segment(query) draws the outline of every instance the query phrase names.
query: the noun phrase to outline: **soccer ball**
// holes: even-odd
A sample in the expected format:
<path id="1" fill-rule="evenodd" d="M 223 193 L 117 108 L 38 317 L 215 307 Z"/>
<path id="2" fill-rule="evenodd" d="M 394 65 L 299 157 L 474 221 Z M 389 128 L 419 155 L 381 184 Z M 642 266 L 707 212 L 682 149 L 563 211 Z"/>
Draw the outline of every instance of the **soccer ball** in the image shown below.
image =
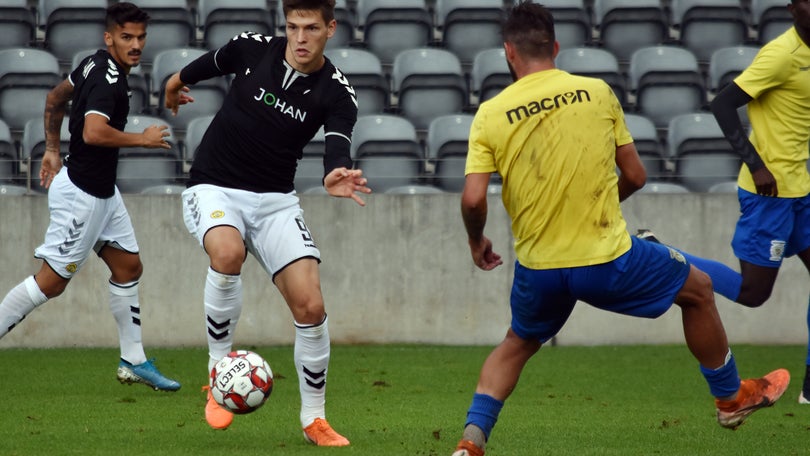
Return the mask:
<path id="1" fill-rule="evenodd" d="M 221 359 L 210 372 L 210 390 L 214 399 L 219 405 L 236 414 L 246 414 L 254 411 L 263 405 L 272 392 L 273 382 L 273 376 L 269 364 L 257 353 L 245 350 L 238 350 L 230 353 Z"/>

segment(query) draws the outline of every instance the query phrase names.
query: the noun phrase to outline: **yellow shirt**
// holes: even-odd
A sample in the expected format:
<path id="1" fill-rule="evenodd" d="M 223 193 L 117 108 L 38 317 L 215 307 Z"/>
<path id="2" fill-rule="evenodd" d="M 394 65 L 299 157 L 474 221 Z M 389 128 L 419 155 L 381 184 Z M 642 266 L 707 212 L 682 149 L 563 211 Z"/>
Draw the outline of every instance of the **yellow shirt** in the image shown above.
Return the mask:
<path id="1" fill-rule="evenodd" d="M 810 138 L 810 49 L 801 39 L 795 29 L 793 26 L 784 33 L 762 47 L 749 67 L 735 79 L 735 83 L 753 99 L 747 106 L 748 114 L 752 127 L 751 142 L 776 180 L 780 197 L 802 197 L 810 193 L 810 177 L 806 165 L 808 158 L 808 142 Z M 738 185 L 749 192 L 756 193 L 756 188 L 747 166 L 743 165 L 738 180 Z"/>
<path id="2" fill-rule="evenodd" d="M 502 199 L 511 220 L 517 258 L 523 266 L 533 269 L 546 269 L 592 265 L 609 262 L 629 250 L 631 242 L 619 204 L 615 158 L 616 147 L 632 142 L 621 107 L 611 88 L 600 79 L 575 76 L 561 70 L 554 69 L 525 76 L 479 107 L 471 128 L 465 174 L 498 172 L 503 178 Z"/>

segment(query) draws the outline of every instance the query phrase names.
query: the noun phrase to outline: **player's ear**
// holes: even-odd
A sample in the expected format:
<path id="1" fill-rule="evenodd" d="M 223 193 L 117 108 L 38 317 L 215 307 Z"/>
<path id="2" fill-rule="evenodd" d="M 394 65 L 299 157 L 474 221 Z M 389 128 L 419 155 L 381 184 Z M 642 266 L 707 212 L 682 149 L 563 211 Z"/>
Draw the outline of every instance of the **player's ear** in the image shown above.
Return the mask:
<path id="1" fill-rule="evenodd" d="M 104 41 L 106 46 L 109 47 L 113 45 L 113 38 L 110 32 L 105 31 L 104 34 Z"/>
<path id="2" fill-rule="evenodd" d="M 335 19 L 332 19 L 327 25 L 327 37 L 330 38 L 335 34 L 336 28 L 337 23 Z"/>

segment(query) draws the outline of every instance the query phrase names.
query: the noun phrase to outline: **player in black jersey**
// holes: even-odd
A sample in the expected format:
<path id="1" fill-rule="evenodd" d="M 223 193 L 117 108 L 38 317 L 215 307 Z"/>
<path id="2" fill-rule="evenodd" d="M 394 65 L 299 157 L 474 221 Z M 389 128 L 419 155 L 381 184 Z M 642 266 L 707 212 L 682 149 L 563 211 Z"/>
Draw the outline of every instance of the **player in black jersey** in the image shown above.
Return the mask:
<path id="1" fill-rule="evenodd" d="M 350 442 L 332 429 L 325 419 L 325 388 L 330 349 L 327 320 L 319 281 L 319 252 L 304 221 L 293 184 L 297 163 L 304 147 L 323 125 L 326 139 L 324 186 L 329 195 L 352 198 L 360 205 L 366 204 L 355 192 L 370 193 L 361 171 L 353 168 L 349 152 L 352 130 L 357 118 L 357 101 L 353 89 L 341 72 L 323 55 L 326 42 L 335 32 L 334 0 L 284 0 L 283 7 L 286 18 L 286 38 L 244 32 L 222 47 L 196 59 L 168 80 L 165 91 L 166 107 L 176 113 L 181 105 L 192 101 L 187 84 L 231 73 L 234 79 L 223 104 L 206 131 L 192 163 L 187 190 L 183 194 L 184 217 L 189 231 L 197 238 L 210 260 L 204 294 L 209 350 L 209 368 L 230 351 L 242 304 L 241 267 L 249 251 L 272 278 L 291 310 L 295 325 L 294 357 L 302 402 L 300 418 L 306 439 L 320 446 L 345 446 Z M 232 423 L 233 415 L 216 404 L 209 392 L 205 416 L 211 428 L 224 429 Z"/>
<path id="2" fill-rule="evenodd" d="M 176 391 L 181 384 L 162 375 L 146 357 L 141 340 L 140 311 L 138 295 L 138 283 L 142 270 L 137 243 L 129 216 L 115 184 L 119 148 L 137 146 L 168 149 L 166 126 L 150 126 L 141 133 L 123 132 L 129 110 L 127 75 L 132 67 L 138 65 L 145 40 L 148 15 L 132 3 L 120 2 L 108 7 L 104 40 L 107 47 L 84 59 L 47 97 L 45 112 L 46 151 L 43 156 L 40 177 L 42 185 L 49 188 L 48 198 L 50 221 L 43 244 L 36 249 L 35 256 L 44 260 L 40 270 L 12 289 L 0 303 L 0 337 L 6 334 L 29 313 L 49 299 L 58 296 L 94 250 L 110 269 L 109 290 L 110 306 L 118 326 L 121 354 L 117 375 L 122 383 L 143 383 L 157 390 Z M 68 102 L 72 99 L 72 115 L 69 120 L 71 138 L 69 152 L 63 168 L 60 156 L 60 131 Z"/>

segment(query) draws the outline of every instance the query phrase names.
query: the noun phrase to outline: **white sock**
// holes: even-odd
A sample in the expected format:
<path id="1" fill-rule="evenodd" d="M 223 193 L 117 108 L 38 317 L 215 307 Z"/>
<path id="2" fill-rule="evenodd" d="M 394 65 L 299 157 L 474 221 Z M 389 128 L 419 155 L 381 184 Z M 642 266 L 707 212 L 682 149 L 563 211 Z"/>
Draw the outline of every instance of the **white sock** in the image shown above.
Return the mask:
<path id="1" fill-rule="evenodd" d="M 326 316 L 319 325 L 305 326 L 295 323 L 296 335 L 294 349 L 294 360 L 299 381 L 299 387 L 301 398 L 301 412 L 300 417 L 303 428 L 307 427 L 317 418 L 325 418 L 325 402 L 326 378 L 330 354 L 330 341 Z"/>
<path id="2" fill-rule="evenodd" d="M 33 276 L 29 277 L 9 291 L 0 304 L 0 339 L 10 331 L 31 312 L 38 306 L 46 302 L 48 299 L 39 288 Z"/>
<path id="3" fill-rule="evenodd" d="M 134 365 L 142 364 L 147 360 L 143 349 L 138 287 L 138 281 L 120 284 L 109 281 L 110 308 L 117 324 L 118 329 L 121 358 Z"/>
<path id="4" fill-rule="evenodd" d="M 207 337 L 209 350 L 208 373 L 217 362 L 231 351 L 234 337 L 234 333 L 242 308 L 242 284 L 240 275 L 232 275 L 222 274 L 209 267 L 204 292 L 204 304 L 206 316 Z"/>

